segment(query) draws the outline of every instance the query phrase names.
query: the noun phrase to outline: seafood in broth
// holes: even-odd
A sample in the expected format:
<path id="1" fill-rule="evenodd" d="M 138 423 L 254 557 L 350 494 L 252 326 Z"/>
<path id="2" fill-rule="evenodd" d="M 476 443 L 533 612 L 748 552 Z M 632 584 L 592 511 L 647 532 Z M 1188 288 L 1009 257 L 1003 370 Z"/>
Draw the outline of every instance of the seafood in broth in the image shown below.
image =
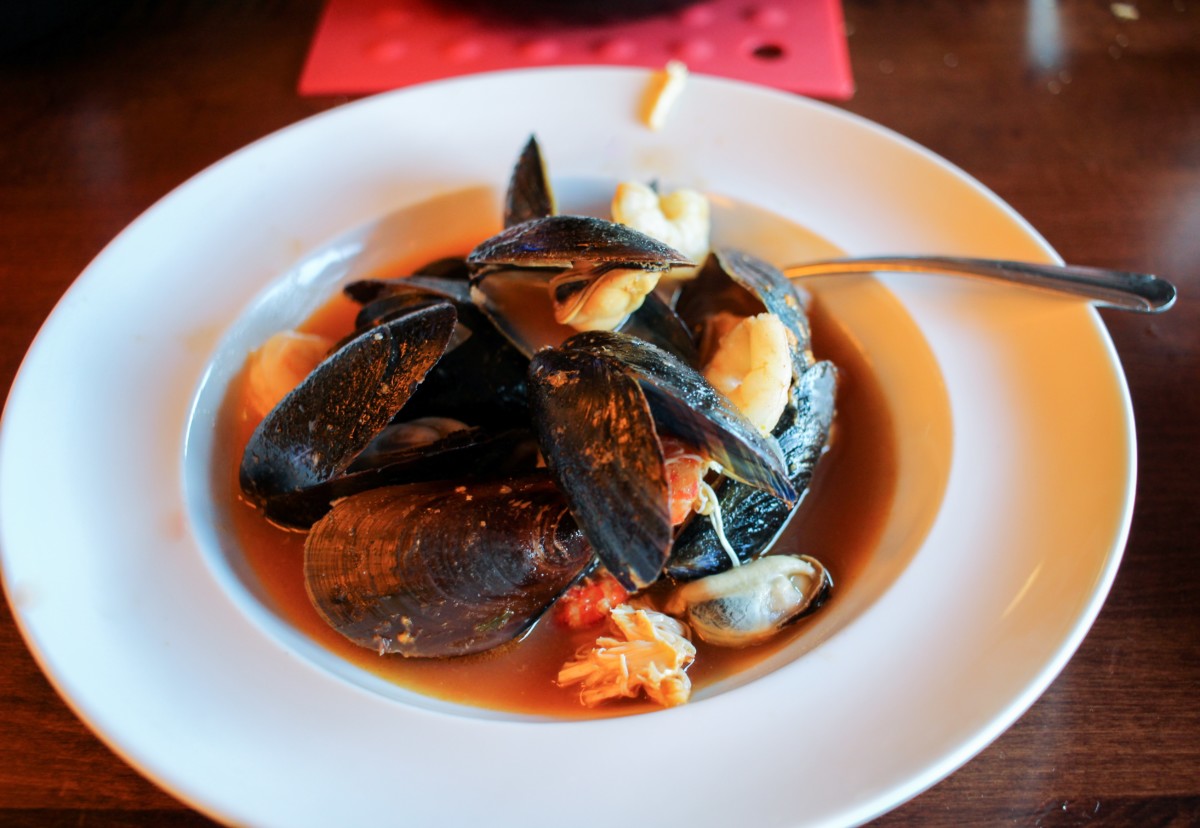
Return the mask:
<path id="1" fill-rule="evenodd" d="M 501 231 L 461 258 L 439 260 L 408 276 L 353 282 L 343 292 L 360 306 L 353 331 L 322 356 L 310 339 L 282 337 L 256 373 L 320 361 L 264 415 L 245 446 L 238 478 L 244 495 L 272 521 L 305 533 L 303 572 L 306 595 L 322 619 L 351 642 L 389 657 L 456 658 L 518 642 L 545 615 L 595 627 L 597 635 L 556 677 L 561 687 L 580 685 L 581 704 L 594 705 L 641 694 L 663 705 L 683 704 L 691 693 L 687 670 L 697 655 L 692 636 L 718 646 L 743 647 L 760 643 L 822 604 L 833 582 L 815 557 L 771 553 L 772 543 L 799 507 L 832 432 L 837 369 L 813 357 L 804 299 L 775 267 L 742 250 L 706 250 L 708 209 L 688 190 L 685 232 L 687 255 L 641 229 L 620 222 L 558 213 L 541 149 L 532 137 L 519 156 L 507 192 Z M 629 181 L 614 198 L 614 215 L 629 215 L 630 192 L 651 205 L 658 194 Z M 636 222 L 651 232 L 662 222 L 642 211 Z M 279 351 L 293 341 L 307 350 L 293 358 Z M 266 376 L 266 389 L 291 381 Z M 579 608 L 598 593 L 604 601 Z"/>

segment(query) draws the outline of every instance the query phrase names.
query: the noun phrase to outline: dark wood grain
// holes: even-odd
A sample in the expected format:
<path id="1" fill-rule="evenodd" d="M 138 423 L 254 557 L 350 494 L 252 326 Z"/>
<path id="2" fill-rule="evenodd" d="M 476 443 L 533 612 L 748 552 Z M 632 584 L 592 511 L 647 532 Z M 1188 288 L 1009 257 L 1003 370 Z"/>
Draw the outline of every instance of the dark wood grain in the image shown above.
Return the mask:
<path id="1" fill-rule="evenodd" d="M 878 820 L 880 826 L 985 826 L 1200 825 L 1200 387 L 1200 201 L 1200 4 L 1190 0 L 1142 0 L 1132 21 L 1099 0 L 926 0 L 846 0 L 845 15 L 858 92 L 843 106 L 912 138 L 963 168 L 1019 210 L 1068 261 L 1161 273 L 1178 283 L 1182 299 L 1163 317 L 1103 313 L 1129 380 L 1139 439 L 1136 511 L 1123 564 L 1107 603 L 1076 655 L 1040 700 L 996 742 L 946 780 Z M 319 2 L 128 2 L 79 6 L 80 23 L 62 25 L 0 55 L 0 383 L 7 390 L 35 333 L 67 286 L 116 233 L 180 182 L 251 141 L 345 99 L 297 97 L 295 85 L 320 9 Z M 0 825 L 195 826 L 209 823 L 134 772 L 83 726 L 43 677 L 4 606 L 0 624 Z"/>

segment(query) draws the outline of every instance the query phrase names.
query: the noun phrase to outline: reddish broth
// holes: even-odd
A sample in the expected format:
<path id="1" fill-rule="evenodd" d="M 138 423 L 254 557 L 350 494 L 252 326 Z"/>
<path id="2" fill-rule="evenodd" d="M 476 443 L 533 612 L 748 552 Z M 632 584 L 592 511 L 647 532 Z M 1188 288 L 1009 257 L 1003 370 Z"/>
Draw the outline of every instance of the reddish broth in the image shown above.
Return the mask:
<path id="1" fill-rule="evenodd" d="M 593 718 L 647 711 L 658 707 L 642 700 L 619 701 L 591 710 L 580 705 L 575 688 L 558 688 L 554 679 L 563 663 L 605 631 L 601 628 L 581 634 L 564 632 L 546 616 L 520 641 L 480 655 L 452 659 L 428 660 L 380 655 L 356 646 L 328 626 L 312 608 L 305 592 L 302 568 L 304 533 L 277 528 L 242 497 L 236 476 L 241 454 L 255 425 L 245 408 L 242 374 L 229 387 L 218 425 L 217 452 L 230 459 L 227 492 L 234 536 L 275 611 L 314 641 L 349 662 L 408 689 L 446 701 L 511 712 L 570 718 Z M 817 357 L 832 360 L 839 368 L 838 408 L 831 448 L 820 463 L 808 496 L 774 550 L 810 554 L 825 563 L 836 584 L 830 604 L 853 585 L 860 571 L 868 565 L 879 539 L 894 496 L 897 466 L 894 428 L 884 395 L 852 337 L 822 310 L 819 294 L 810 313 Z M 766 644 L 742 650 L 722 649 L 697 641 L 697 658 L 688 672 L 696 690 L 748 669 L 804 633 L 806 622 L 802 620 Z M 358 306 L 338 295 L 304 324 L 302 330 L 338 338 L 350 329 Z"/>

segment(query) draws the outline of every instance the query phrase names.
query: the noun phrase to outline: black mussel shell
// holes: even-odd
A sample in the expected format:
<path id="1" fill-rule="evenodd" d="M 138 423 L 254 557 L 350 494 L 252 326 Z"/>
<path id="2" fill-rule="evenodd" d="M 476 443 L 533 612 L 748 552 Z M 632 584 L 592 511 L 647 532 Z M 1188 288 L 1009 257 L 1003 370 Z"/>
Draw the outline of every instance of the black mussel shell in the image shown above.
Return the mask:
<path id="1" fill-rule="evenodd" d="M 506 228 L 523 222 L 553 215 L 556 211 L 555 202 L 544 159 L 536 138 L 531 136 L 524 148 L 512 173 L 506 195 L 503 223 Z"/>
<path id="2" fill-rule="evenodd" d="M 695 337 L 699 339 L 706 320 L 715 314 L 723 311 L 739 316 L 752 316 L 767 310 L 760 299 L 736 282 L 725 272 L 716 256 L 710 253 L 694 278 L 682 283 L 673 308 L 690 329 Z"/>
<path id="3" fill-rule="evenodd" d="M 645 297 L 641 306 L 629 316 L 618 329 L 621 333 L 629 335 L 650 343 L 670 353 L 692 367 L 698 367 L 699 355 L 694 341 L 687 327 L 683 321 L 657 293 L 652 292 Z"/>
<path id="4" fill-rule="evenodd" d="M 273 496 L 264 502 L 264 514 L 277 522 L 300 529 L 310 526 L 325 515 L 337 500 L 375 488 L 412 483 L 447 480 L 462 482 L 501 478 L 525 473 L 536 468 L 538 457 L 537 443 L 531 431 L 524 429 L 491 431 L 480 428 L 469 428 L 454 432 L 434 442 L 394 450 L 365 459 L 361 454 L 347 471 L 319 484 Z"/>
<path id="5" fill-rule="evenodd" d="M 606 567 L 628 588 L 642 588 L 658 578 L 671 547 L 672 531 L 668 513 L 668 492 L 659 428 L 697 447 L 734 474 L 790 504 L 795 498 L 778 444 L 764 436 L 694 370 L 664 350 L 625 334 L 591 331 L 568 339 L 560 348 L 540 350 L 531 361 L 529 387 L 533 421 L 548 466 L 564 493 L 573 515 Z"/>
<path id="6" fill-rule="evenodd" d="M 665 270 L 675 266 L 690 266 L 694 263 L 674 249 L 645 234 L 624 225 L 589 216 L 553 215 L 514 225 L 478 245 L 467 257 L 468 264 L 477 272 L 485 266 L 568 268 L 575 262 L 609 263 L 652 270 Z"/>
<path id="7" fill-rule="evenodd" d="M 418 275 L 374 282 L 354 282 L 345 291 L 353 298 L 363 297 L 367 302 L 359 312 L 355 323 L 364 327 L 384 321 L 427 303 L 450 300 L 457 312 L 457 324 L 444 356 L 429 372 L 404 409 L 404 419 L 428 416 L 450 417 L 471 424 L 482 424 L 501 429 L 526 426 L 528 422 L 526 391 L 527 356 L 518 351 L 474 303 L 467 281 L 449 278 Z"/>
<path id="8" fill-rule="evenodd" d="M 263 506 L 273 497 L 321 484 L 344 472 L 366 445 L 392 420 L 430 369 L 440 359 L 454 330 L 456 315 L 452 305 L 440 302 L 359 334 L 323 361 L 264 418 L 252 435 L 244 452 L 239 473 L 242 490 L 251 500 Z"/>
<path id="9" fill-rule="evenodd" d="M 311 531 L 305 545 L 304 577 L 310 601 L 327 622 L 354 643 L 377 651 L 415 657 L 447 657 L 481 652 L 513 640 L 526 630 L 589 565 L 593 553 L 572 520 L 559 491 L 544 473 L 506 482 L 421 484 L 374 489 L 340 501 Z"/>
<path id="10" fill-rule="evenodd" d="M 454 337 L 461 339 L 430 371 L 405 408 L 404 415 L 408 419 L 425 416 L 451 417 L 473 425 L 485 425 L 490 428 L 513 428 L 529 426 L 527 387 L 528 358 L 511 345 L 484 314 L 471 303 L 455 304 L 460 318 Z"/>
<path id="11" fill-rule="evenodd" d="M 797 376 L 812 362 L 810 328 L 800 293 L 781 271 L 772 264 L 739 250 L 721 247 L 711 254 L 695 278 L 684 283 L 678 296 L 675 309 L 698 343 L 703 341 L 706 322 L 715 313 L 723 311 L 739 316 L 751 316 L 768 311 L 779 317 L 795 339 L 792 350 L 794 371 Z"/>
<path id="12" fill-rule="evenodd" d="M 788 478 L 781 449 L 773 438 L 765 436 L 698 372 L 667 352 L 648 343 L 621 333 L 601 331 L 579 333 L 562 344 L 564 349 L 581 350 L 616 361 L 636 380 L 650 407 L 655 421 L 664 430 L 701 449 L 722 467 L 726 474 L 762 490 L 789 504 L 796 502 L 796 493 Z"/>
<path id="13" fill-rule="evenodd" d="M 445 259 L 438 262 L 458 263 L 464 271 L 462 276 L 443 274 L 419 273 L 413 275 L 392 278 L 360 279 L 349 283 L 342 289 L 346 296 L 364 306 L 377 300 L 392 296 L 423 296 L 446 299 L 458 303 L 470 302 L 469 285 L 465 275 L 465 262 L 461 259 Z"/>
<path id="14" fill-rule="evenodd" d="M 729 248 L 722 248 L 714 251 L 713 255 L 724 272 L 732 279 L 755 296 L 769 312 L 777 316 L 796 338 L 792 353 L 798 357 L 797 374 L 812 363 L 810 326 L 801 296 L 793 284 L 778 268 L 766 261 L 740 250 Z"/>
<path id="15" fill-rule="evenodd" d="M 546 349 L 536 354 L 530 365 L 530 403 L 541 447 L 552 474 L 562 490 L 574 517 L 607 569 L 630 590 L 646 586 L 658 578 L 671 547 L 672 529 L 667 511 L 667 482 L 662 451 L 647 402 L 636 381 L 610 360 L 577 350 Z"/>
<path id="16" fill-rule="evenodd" d="M 408 314 L 420 308 L 445 303 L 445 299 L 436 296 L 414 292 L 392 293 L 382 295 L 362 306 L 355 318 L 354 326 L 356 334 Z M 448 347 L 454 347 L 453 339 Z"/>
<path id="17" fill-rule="evenodd" d="M 823 360 L 810 367 L 792 387 L 789 404 L 773 432 L 783 449 L 791 482 L 802 498 L 808 487 L 818 462 L 826 450 L 834 416 L 837 373 L 832 363 Z M 767 552 L 801 503 L 790 507 L 758 490 L 734 480 L 721 480 L 717 491 L 724 534 L 741 561 L 745 562 Z M 676 580 L 691 580 L 731 568 L 731 562 L 709 518 L 696 515 L 684 526 L 676 540 L 665 572 Z"/>

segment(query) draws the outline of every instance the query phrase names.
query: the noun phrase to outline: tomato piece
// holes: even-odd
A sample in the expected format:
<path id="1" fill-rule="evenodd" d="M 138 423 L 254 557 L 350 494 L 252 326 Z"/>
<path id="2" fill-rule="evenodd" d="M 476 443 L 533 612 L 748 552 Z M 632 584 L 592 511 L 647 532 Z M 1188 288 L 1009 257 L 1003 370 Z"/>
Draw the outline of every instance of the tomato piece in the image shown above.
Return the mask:
<path id="1" fill-rule="evenodd" d="M 554 605 L 553 618 L 556 624 L 571 629 L 584 629 L 597 625 L 606 619 L 611 609 L 625 602 L 629 596 L 628 592 L 610 573 L 602 570 L 587 577 L 566 591 Z"/>
<path id="2" fill-rule="evenodd" d="M 699 495 L 699 485 L 705 473 L 707 464 L 706 459 L 693 447 L 670 435 L 663 435 L 660 441 L 664 451 L 668 489 L 668 507 L 671 524 L 675 526 L 683 522 L 692 511 L 692 507 Z"/>

